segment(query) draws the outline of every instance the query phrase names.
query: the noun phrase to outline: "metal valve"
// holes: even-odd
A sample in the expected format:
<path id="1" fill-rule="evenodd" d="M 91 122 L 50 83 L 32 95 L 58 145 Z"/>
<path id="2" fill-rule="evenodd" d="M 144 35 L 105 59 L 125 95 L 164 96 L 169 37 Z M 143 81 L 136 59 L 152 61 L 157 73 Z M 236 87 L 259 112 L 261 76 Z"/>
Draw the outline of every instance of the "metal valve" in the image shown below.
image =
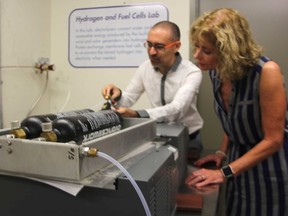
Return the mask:
<path id="1" fill-rule="evenodd" d="M 54 64 L 50 64 L 49 62 L 49 58 L 42 58 L 44 57 L 40 58 L 39 59 L 35 66 L 36 70 L 36 72 L 44 73 L 42 72 L 46 71 L 53 71 L 55 70 L 55 66 Z"/>

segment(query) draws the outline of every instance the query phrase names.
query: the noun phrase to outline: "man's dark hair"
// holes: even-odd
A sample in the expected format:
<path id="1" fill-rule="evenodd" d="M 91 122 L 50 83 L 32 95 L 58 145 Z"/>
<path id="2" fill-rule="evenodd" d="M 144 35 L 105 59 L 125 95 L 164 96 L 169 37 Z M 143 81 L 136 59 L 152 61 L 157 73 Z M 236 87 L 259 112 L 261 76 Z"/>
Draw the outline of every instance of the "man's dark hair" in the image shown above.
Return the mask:
<path id="1" fill-rule="evenodd" d="M 180 40 L 181 34 L 180 36 L 180 31 L 179 27 L 175 23 L 168 21 L 161 21 L 157 23 L 152 27 L 152 29 L 158 27 L 163 27 L 170 28 L 172 33 L 172 37 L 174 37 L 171 39 L 175 41 Z"/>

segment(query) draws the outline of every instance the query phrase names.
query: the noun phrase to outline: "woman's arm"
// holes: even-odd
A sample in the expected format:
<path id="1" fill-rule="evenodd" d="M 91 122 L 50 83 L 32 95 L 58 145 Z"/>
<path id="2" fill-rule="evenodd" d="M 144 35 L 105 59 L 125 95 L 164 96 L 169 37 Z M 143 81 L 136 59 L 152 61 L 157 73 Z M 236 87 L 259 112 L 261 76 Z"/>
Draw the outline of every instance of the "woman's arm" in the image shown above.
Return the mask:
<path id="1" fill-rule="evenodd" d="M 198 167 L 200 167 L 206 163 L 209 162 L 214 161 L 216 166 L 216 167 L 220 167 L 222 164 L 222 163 L 226 158 L 227 151 L 229 143 L 229 139 L 227 135 L 225 134 L 224 133 L 223 137 L 219 150 L 216 151 L 215 154 L 210 154 L 194 162 L 194 165 Z"/>
<path id="2" fill-rule="evenodd" d="M 282 147 L 283 141 L 286 107 L 286 97 L 283 76 L 279 67 L 275 62 L 269 61 L 263 66 L 259 89 L 260 97 L 260 104 L 262 120 L 262 124 L 264 135 L 264 139 L 248 152 L 240 158 L 229 164 L 233 170 L 236 175 L 241 173 L 251 168 L 261 161 L 274 153 Z"/>

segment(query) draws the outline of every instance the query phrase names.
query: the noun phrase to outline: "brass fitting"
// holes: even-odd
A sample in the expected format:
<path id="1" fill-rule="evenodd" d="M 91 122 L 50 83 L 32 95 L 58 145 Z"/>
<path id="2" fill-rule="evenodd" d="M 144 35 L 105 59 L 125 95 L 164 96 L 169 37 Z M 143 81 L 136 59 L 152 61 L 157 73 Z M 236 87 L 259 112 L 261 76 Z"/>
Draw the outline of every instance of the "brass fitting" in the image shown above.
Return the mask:
<path id="1" fill-rule="evenodd" d="M 81 150 L 81 155 L 87 157 L 96 157 L 97 155 L 98 149 L 94 148 L 86 147 L 82 147 Z"/>

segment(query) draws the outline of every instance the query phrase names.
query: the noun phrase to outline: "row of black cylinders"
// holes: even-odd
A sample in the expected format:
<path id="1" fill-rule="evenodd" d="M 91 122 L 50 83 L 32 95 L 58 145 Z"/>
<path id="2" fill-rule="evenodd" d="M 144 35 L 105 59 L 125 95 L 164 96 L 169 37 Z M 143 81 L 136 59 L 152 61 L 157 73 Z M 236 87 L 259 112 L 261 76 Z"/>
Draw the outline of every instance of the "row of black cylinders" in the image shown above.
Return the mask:
<path id="1" fill-rule="evenodd" d="M 120 130 L 123 126 L 123 119 L 120 114 L 113 110 L 108 110 L 94 111 L 90 109 L 84 109 L 80 110 L 56 113 L 57 114 L 36 115 L 25 118 L 22 122 L 16 121 L 11 122 L 11 132 L 16 138 L 29 139 L 37 139 L 41 138 L 46 141 L 59 142 L 73 142 L 80 144 L 91 140 Z"/>

